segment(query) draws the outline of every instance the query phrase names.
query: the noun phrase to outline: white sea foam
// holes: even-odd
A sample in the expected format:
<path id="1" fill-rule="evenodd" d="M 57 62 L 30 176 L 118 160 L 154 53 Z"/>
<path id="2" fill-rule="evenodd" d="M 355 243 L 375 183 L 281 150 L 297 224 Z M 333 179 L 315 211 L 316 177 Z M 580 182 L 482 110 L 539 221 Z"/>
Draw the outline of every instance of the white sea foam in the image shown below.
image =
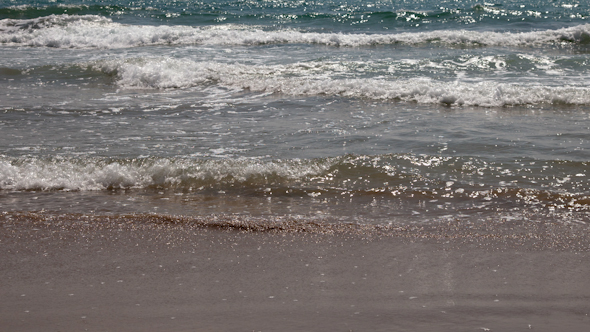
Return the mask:
<path id="1" fill-rule="evenodd" d="M 590 43 L 590 25 L 586 24 L 560 29 L 516 33 L 504 32 L 457 30 L 442 30 L 412 33 L 367 34 L 343 33 L 320 33 L 291 30 L 266 31 L 259 29 L 228 25 L 223 25 L 212 27 L 160 26 L 127 25 L 114 22 L 108 18 L 92 15 L 73 16 L 64 14 L 24 20 L 8 19 L 0 20 L 0 43 L 5 45 L 68 48 L 121 48 L 154 45 L 251 45 L 293 43 L 316 44 L 347 47 L 355 47 L 373 45 L 405 44 L 414 45 L 428 43 L 474 46 L 537 46 L 560 43 Z"/>
<path id="2" fill-rule="evenodd" d="M 271 93 L 278 93 L 295 96 L 316 95 L 339 96 L 380 100 L 397 100 L 420 103 L 494 107 L 500 106 L 551 103 L 582 105 L 590 105 L 590 89 L 582 86 L 547 86 L 540 83 L 508 83 L 489 80 L 471 81 L 441 81 L 424 77 L 401 79 L 385 77 L 371 78 L 338 78 L 347 70 L 337 63 L 325 63 L 312 66 L 305 63 L 298 63 L 287 65 L 248 65 L 211 62 L 200 62 L 167 58 L 113 60 L 93 62 L 88 67 L 116 76 L 117 84 L 124 88 L 143 88 L 158 89 L 181 88 L 214 84 L 229 88 Z"/>

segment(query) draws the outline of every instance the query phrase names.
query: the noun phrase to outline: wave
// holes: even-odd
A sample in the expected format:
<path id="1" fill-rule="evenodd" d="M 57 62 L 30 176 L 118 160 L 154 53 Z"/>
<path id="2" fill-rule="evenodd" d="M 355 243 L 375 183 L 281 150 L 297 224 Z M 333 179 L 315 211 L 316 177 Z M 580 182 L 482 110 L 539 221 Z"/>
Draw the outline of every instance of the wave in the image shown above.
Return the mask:
<path id="1" fill-rule="evenodd" d="M 539 82 L 522 84 L 499 82 L 491 80 L 481 80 L 477 82 L 463 81 L 442 81 L 424 77 L 402 79 L 385 76 L 364 78 L 346 78 L 351 75 L 347 66 L 336 62 L 308 63 L 297 63 L 289 65 L 248 65 L 205 62 L 167 58 L 142 58 L 122 60 L 103 60 L 81 65 L 86 68 L 113 77 L 116 84 L 123 88 L 169 89 L 174 88 L 187 88 L 202 85 L 216 84 L 227 88 L 298 96 L 315 95 L 341 96 L 351 98 L 360 98 L 376 100 L 392 100 L 430 104 L 493 107 L 499 107 L 513 105 L 548 104 L 590 105 L 590 88 L 583 86 L 553 86 L 543 85 Z"/>
<path id="2" fill-rule="evenodd" d="M 393 11 L 389 10 L 382 10 L 372 11 L 367 8 L 359 8 L 351 13 L 351 10 L 339 11 L 327 10 L 318 8 L 318 11 L 307 11 L 302 7 L 287 14 L 281 11 L 269 10 L 268 6 L 261 3 L 259 8 L 247 11 L 235 10 L 241 5 L 237 3 L 224 7 L 220 4 L 207 7 L 196 5 L 194 7 L 185 5 L 180 7 L 173 3 L 169 3 L 159 8 L 148 6 L 127 6 L 123 4 L 115 5 L 69 5 L 63 4 L 39 6 L 31 5 L 19 5 L 0 8 L 0 17 L 14 19 L 32 19 L 52 15 L 102 15 L 106 16 L 124 13 L 128 15 L 141 14 L 149 11 L 153 17 L 171 17 L 190 16 L 197 20 L 202 17 L 221 18 L 227 20 L 229 16 L 235 19 L 244 18 L 256 19 L 265 18 L 277 20 L 304 21 L 327 19 L 333 22 L 337 20 L 342 21 L 353 21 L 358 20 L 357 16 L 362 16 L 377 21 L 400 18 L 405 21 L 414 20 L 421 20 L 428 18 L 452 17 L 454 12 L 446 10 L 437 10 L 429 12 L 425 12 L 406 10 Z M 258 5 L 254 3 L 250 5 Z"/>
<path id="3" fill-rule="evenodd" d="M 315 161 L 274 161 L 264 162 L 248 159 L 206 160 L 151 158 L 116 160 L 108 158 L 90 158 L 86 159 L 64 158 L 52 158 L 46 159 L 29 157 L 17 158 L 2 157 L 0 161 L 0 190 L 71 190 L 86 191 L 131 188 L 166 187 L 178 188 L 207 187 L 223 187 L 237 184 L 259 186 L 301 180 L 309 176 L 321 174 L 331 164 Z"/>
<path id="4" fill-rule="evenodd" d="M 337 2 L 318 2 L 312 1 L 298 2 L 286 1 L 228 1 L 214 2 L 204 5 L 200 2 L 191 3 L 177 2 L 146 3 L 130 1 L 123 1 L 116 5 L 94 4 L 82 4 L 18 5 L 0 8 L 0 18 L 21 19 L 31 19 L 51 15 L 94 15 L 111 16 L 124 19 L 138 19 L 159 24 L 163 22 L 174 22 L 190 25 L 225 23 L 263 24 L 267 26 L 337 26 L 348 30 L 352 26 L 389 28 L 472 24 L 476 22 L 485 22 L 494 25 L 514 22 L 523 20 L 529 22 L 541 17 L 559 19 L 573 15 L 565 6 L 561 8 L 552 6 L 544 9 L 524 10 L 518 5 L 508 5 L 460 3 L 447 7 L 436 4 L 411 6 L 383 3 L 372 3 L 344 4 Z"/>
<path id="5" fill-rule="evenodd" d="M 390 155 L 347 155 L 336 157 L 303 160 L 297 159 L 284 160 L 238 159 L 143 158 L 131 159 L 54 157 L 50 158 L 0 156 L 0 190 L 16 191 L 29 190 L 96 191 L 126 189 L 167 190 L 175 192 L 184 192 L 271 197 L 300 197 L 338 200 L 362 197 L 384 200 L 398 199 L 436 206 L 465 202 L 484 208 L 490 204 L 520 205 L 553 210 L 578 211 L 590 211 L 590 193 L 588 189 L 588 162 L 544 161 L 532 161 L 518 160 L 511 164 L 490 162 L 480 158 L 466 157 L 419 156 L 411 154 L 394 154 Z"/>
<path id="6" fill-rule="evenodd" d="M 122 48 L 159 45 L 254 45 L 277 44 L 315 44 L 339 47 L 354 47 L 401 44 L 406 45 L 440 44 L 450 46 L 474 47 L 505 46 L 532 47 L 550 45 L 590 45 L 590 25 L 586 24 L 554 30 L 546 30 L 516 33 L 504 32 L 457 30 L 437 30 L 428 32 L 376 34 L 350 33 L 329 33 L 303 32 L 290 29 L 272 31 L 235 25 L 219 25 L 207 27 L 129 25 L 113 22 L 111 19 L 95 15 L 84 15 L 78 16 L 62 14 L 24 20 L 12 19 L 0 20 L 0 44 L 15 46 L 69 48 Z"/>

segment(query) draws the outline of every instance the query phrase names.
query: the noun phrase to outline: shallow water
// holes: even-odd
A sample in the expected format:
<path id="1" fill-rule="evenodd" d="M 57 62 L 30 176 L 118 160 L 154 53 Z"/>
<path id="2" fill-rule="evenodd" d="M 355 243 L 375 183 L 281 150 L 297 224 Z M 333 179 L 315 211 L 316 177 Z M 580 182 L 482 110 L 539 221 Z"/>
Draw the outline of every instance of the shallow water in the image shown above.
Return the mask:
<path id="1" fill-rule="evenodd" d="M 588 175 L 590 124 L 590 91 L 587 58 L 590 27 L 586 23 L 589 5 L 563 2 L 504 1 L 491 5 L 469 1 L 445 2 L 364 1 L 360 2 L 243 2 L 239 1 L 167 2 L 33 2 L 26 3 L 0 2 L 0 208 L 4 211 L 58 211 L 62 213 L 103 214 L 149 213 L 209 216 L 228 214 L 266 217 L 265 221 L 284 216 L 375 224 L 443 222 L 454 219 L 518 219 L 524 223 L 547 219 L 583 223 L 589 222 L 590 190 Z"/>

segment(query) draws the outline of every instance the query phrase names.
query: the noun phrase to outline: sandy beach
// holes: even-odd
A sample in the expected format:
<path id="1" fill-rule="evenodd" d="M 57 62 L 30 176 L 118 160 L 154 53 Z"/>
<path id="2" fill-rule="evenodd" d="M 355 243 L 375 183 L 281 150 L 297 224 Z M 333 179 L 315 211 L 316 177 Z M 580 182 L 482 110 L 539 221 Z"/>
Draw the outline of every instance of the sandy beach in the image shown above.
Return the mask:
<path id="1" fill-rule="evenodd" d="M 103 217 L 92 220 L 81 216 L 49 216 L 40 214 L 4 215 L 0 224 L 0 279 L 0 321 L 1 331 L 404 331 L 585 331 L 590 325 L 589 253 L 557 245 L 558 229 L 551 230 L 555 237 L 545 239 L 553 248 L 509 243 L 497 237 L 482 236 L 479 241 L 465 240 L 467 232 L 443 242 L 429 230 L 407 229 L 392 236 L 345 231 L 323 231 L 255 230 L 212 223 L 208 225 L 170 220 L 164 223 L 152 223 L 147 216 L 124 219 Z"/>
<path id="2" fill-rule="evenodd" d="M 0 0 L 0 332 L 110 331 L 114 332 L 369 331 L 448 332 L 507 331 L 590 332 L 590 1 L 519 0 L 487 1 L 332 0 L 328 1 L 255 0 Z"/>

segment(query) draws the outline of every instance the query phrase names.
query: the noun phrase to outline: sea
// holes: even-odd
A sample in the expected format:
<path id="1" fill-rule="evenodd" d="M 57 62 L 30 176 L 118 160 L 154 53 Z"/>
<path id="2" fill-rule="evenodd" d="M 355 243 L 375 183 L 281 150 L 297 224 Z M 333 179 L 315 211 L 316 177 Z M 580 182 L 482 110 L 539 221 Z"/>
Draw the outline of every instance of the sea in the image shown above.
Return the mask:
<path id="1" fill-rule="evenodd" d="M 261 224 L 282 220 L 323 225 L 427 225 L 509 221 L 522 225 L 548 222 L 587 225 L 590 221 L 590 2 L 574 0 L 299 0 L 0 0 L 0 212 L 4 215 L 31 213 L 68 216 L 104 216 L 156 220 L 175 216 L 248 220 Z"/>

